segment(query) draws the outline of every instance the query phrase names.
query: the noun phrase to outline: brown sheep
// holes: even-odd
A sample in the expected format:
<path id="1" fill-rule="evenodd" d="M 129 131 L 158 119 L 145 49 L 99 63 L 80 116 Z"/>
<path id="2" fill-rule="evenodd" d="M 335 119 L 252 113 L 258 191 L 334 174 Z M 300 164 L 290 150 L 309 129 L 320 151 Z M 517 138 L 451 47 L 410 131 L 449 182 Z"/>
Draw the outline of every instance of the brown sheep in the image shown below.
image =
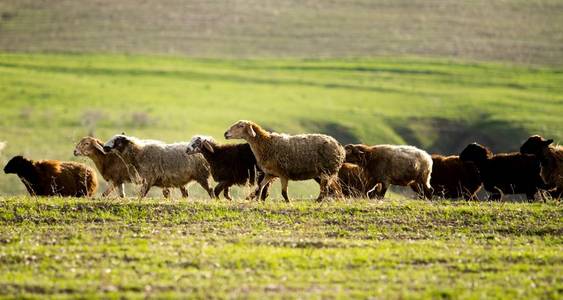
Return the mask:
<path id="1" fill-rule="evenodd" d="M 104 179 L 108 182 L 109 186 L 102 194 L 103 197 L 108 196 L 117 186 L 120 197 L 125 197 L 124 183 L 131 182 L 131 176 L 126 164 L 124 162 L 119 156 L 113 153 L 105 153 L 103 149 L 103 143 L 102 141 L 92 137 L 83 137 L 78 143 L 75 148 L 74 153 L 75 156 L 88 156 L 94 163 Z"/>
<path id="2" fill-rule="evenodd" d="M 376 185 L 373 181 L 371 187 L 369 181 L 368 176 L 361 167 L 355 164 L 349 163 L 343 163 L 343 164 L 338 173 L 338 180 L 339 186 L 331 185 L 331 195 L 336 197 L 340 196 L 333 192 L 340 190 L 341 188 L 342 196 L 348 198 L 364 198 L 368 197 L 368 191 Z M 314 180 L 318 183 L 321 181 L 317 178 Z M 372 192 L 371 195 L 375 195 Z"/>
<path id="3" fill-rule="evenodd" d="M 444 156 L 433 153 L 432 158 L 433 162 L 431 179 L 430 183 L 434 190 L 434 195 L 446 198 L 458 198 L 462 197 L 468 199 L 477 199 L 477 193 L 480 189 L 482 184 L 478 169 L 474 163 L 460 160 L 459 156 Z"/>
<path id="4" fill-rule="evenodd" d="M 293 136 L 267 132 L 254 122 L 242 120 L 232 125 L 224 134 L 226 139 L 243 139 L 248 142 L 260 168 L 266 174 L 259 186 L 260 194 L 265 186 L 275 178 L 279 176 L 282 187 L 282 196 L 288 203 L 287 186 L 289 180 L 298 180 L 319 179 L 320 191 L 317 201 L 321 201 L 329 193 L 329 188 L 337 179 L 338 171 L 344 162 L 345 154 L 344 148 L 332 137 L 320 134 L 305 134 Z"/>
<path id="5" fill-rule="evenodd" d="M 345 146 L 346 152 L 346 162 L 357 164 L 365 170 L 369 181 L 368 183 L 374 190 L 377 198 L 383 198 L 390 184 L 396 185 L 409 186 L 418 193 L 421 197 L 431 199 L 433 191 L 430 182 L 433 162 L 431 156 L 424 151 L 412 146 L 384 145 L 370 146 L 359 144 L 350 144 Z M 380 189 L 375 188 L 376 184 Z M 368 195 L 373 191 L 369 190 Z"/>
<path id="6" fill-rule="evenodd" d="M 487 147 L 476 143 L 471 143 L 460 154 L 460 160 L 474 162 L 478 169 L 485 189 L 491 194 L 490 198 L 493 200 L 500 200 L 503 194 L 526 194 L 528 200 L 533 200 L 535 195 L 539 189 L 543 189 L 546 185 L 540 175 L 540 162 L 534 155 L 530 155 L 518 153 L 503 153 L 494 155 Z"/>
<path id="7" fill-rule="evenodd" d="M 528 138 L 528 140 L 521 146 L 520 151 L 521 153 L 532 154 L 536 155 L 540 161 L 541 165 L 541 176 L 547 184 L 549 188 L 554 188 L 555 190 L 550 194 L 555 198 L 561 198 L 563 195 L 563 147 L 558 145 L 556 146 L 552 145 L 553 141 L 552 139 L 547 140 L 537 134 Z"/>
<path id="8" fill-rule="evenodd" d="M 95 171 L 86 165 L 74 162 L 63 162 L 55 160 L 44 160 L 36 161 L 19 156 L 14 156 L 7 164 L 4 169 L 5 174 L 17 174 L 20 179 L 28 191 L 31 196 L 53 196 L 90 197 L 94 195 L 98 185 Z"/>

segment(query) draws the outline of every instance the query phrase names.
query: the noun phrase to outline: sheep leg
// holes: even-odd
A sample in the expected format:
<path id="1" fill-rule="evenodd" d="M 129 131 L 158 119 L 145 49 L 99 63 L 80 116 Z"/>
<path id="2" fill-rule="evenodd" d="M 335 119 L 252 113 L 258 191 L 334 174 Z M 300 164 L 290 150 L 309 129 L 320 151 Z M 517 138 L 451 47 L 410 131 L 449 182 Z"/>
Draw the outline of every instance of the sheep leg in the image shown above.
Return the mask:
<path id="1" fill-rule="evenodd" d="M 562 187 L 558 187 L 558 188 L 548 194 L 554 199 L 559 199 L 563 198 L 563 189 Z"/>
<path id="2" fill-rule="evenodd" d="M 526 192 L 526 196 L 528 201 L 532 201 L 532 203 L 535 199 L 535 195 L 537 192 L 537 190 L 536 189 L 532 189 Z"/>
<path id="3" fill-rule="evenodd" d="M 559 199 L 563 197 L 563 188 L 560 187 L 549 193 L 552 198 L 555 199 Z"/>
<path id="4" fill-rule="evenodd" d="M 214 189 L 214 194 L 216 199 L 219 199 L 219 196 L 225 187 L 226 186 L 226 182 L 219 182 L 215 188 Z"/>
<path id="5" fill-rule="evenodd" d="M 343 185 L 350 191 L 350 187 L 343 184 L 342 185 L 338 176 L 333 176 L 328 179 L 327 187 L 328 189 L 327 194 L 329 197 L 336 198 L 343 198 L 344 196 L 343 189 Z M 350 194 L 351 192 L 347 193 Z"/>
<path id="6" fill-rule="evenodd" d="M 259 191 L 260 187 L 258 183 L 258 185 L 257 188 L 246 197 L 246 200 L 252 200 L 259 197 L 259 194 L 261 200 L 266 200 L 269 195 L 269 188 L 271 184 L 271 182 L 268 182 L 264 187 L 261 194 L 260 193 Z M 259 184 L 262 180 L 263 179 L 260 179 Z"/>
<path id="7" fill-rule="evenodd" d="M 503 195 L 502 191 L 498 188 L 493 186 L 494 187 L 489 186 L 485 186 L 485 189 L 491 193 L 490 198 L 490 200 L 497 201 L 502 199 L 502 195 Z"/>
<path id="8" fill-rule="evenodd" d="M 255 176 L 251 175 L 254 173 L 253 169 L 250 173 L 249 182 L 251 186 L 254 185 L 255 180 L 256 180 L 257 186 L 255 190 L 249 194 L 246 198 L 246 200 L 252 200 L 259 197 L 260 195 L 260 184 L 264 178 L 266 174 L 259 169 L 258 169 Z M 264 188 L 264 189 L 261 195 L 261 199 L 264 200 L 268 197 L 268 191 L 270 183 L 268 183 Z"/>
<path id="9" fill-rule="evenodd" d="M 107 197 L 115 188 L 116 187 L 114 183 L 112 182 L 110 182 L 108 188 L 102 193 L 102 197 Z"/>
<path id="10" fill-rule="evenodd" d="M 425 185 L 423 186 L 424 194 L 425 198 L 429 200 L 432 200 L 433 196 L 434 189 L 431 187 Z"/>
<path id="11" fill-rule="evenodd" d="M 414 182 L 410 184 L 409 185 L 414 192 L 416 193 L 419 198 L 424 198 L 423 193 L 421 187 L 418 183 Z"/>
<path id="12" fill-rule="evenodd" d="M 170 194 L 170 190 L 168 188 L 164 188 L 162 189 L 162 193 L 164 197 L 165 198 L 169 198 Z"/>
<path id="13" fill-rule="evenodd" d="M 226 199 L 231 200 L 232 200 L 232 199 L 229 193 L 229 186 L 225 187 L 223 190 L 223 194 Z"/>
<path id="14" fill-rule="evenodd" d="M 426 199 L 431 200 L 433 195 L 433 188 L 431 187 L 426 186 L 426 184 L 424 183 L 415 183 L 410 186 L 412 187 L 417 193 L 421 199 Z"/>
<path id="15" fill-rule="evenodd" d="M 265 174 L 265 175 L 259 183 L 258 192 L 256 195 L 263 195 L 265 187 L 269 186 L 270 182 L 276 177 L 268 174 Z M 263 201 L 265 201 L 265 198 L 262 198 Z M 266 192 L 267 194 L 267 191 Z"/>
<path id="16" fill-rule="evenodd" d="M 323 175 L 321 176 L 320 177 L 320 181 L 319 185 L 320 187 L 320 191 L 319 195 L 316 200 L 318 202 L 320 202 L 325 198 L 329 191 L 329 177 Z"/>
<path id="17" fill-rule="evenodd" d="M 381 183 L 376 184 L 372 189 L 368 191 L 368 196 L 371 200 L 372 199 L 374 198 L 369 194 L 373 194 L 376 199 L 381 199 L 385 198 L 385 193 L 387 193 L 387 189 L 389 188 L 389 184 L 388 184 L 384 182 L 379 182 Z"/>
<path id="18" fill-rule="evenodd" d="M 189 194 L 187 188 L 184 186 L 180 186 L 179 188 L 181 192 L 182 196 L 182 197 L 187 198 L 189 197 Z"/>
<path id="19" fill-rule="evenodd" d="M 284 177 L 280 177 L 280 179 L 282 190 L 282 195 L 286 202 L 290 203 L 290 200 L 287 193 L 288 183 L 288 178 Z"/>
<path id="20" fill-rule="evenodd" d="M 214 196 L 213 190 L 210 187 L 207 178 L 198 180 L 197 181 L 200 185 L 201 186 L 206 190 L 210 198 L 212 199 L 216 198 Z"/>
<path id="21" fill-rule="evenodd" d="M 125 186 L 124 183 L 122 183 L 117 186 L 118 187 L 119 197 L 124 198 L 125 196 L 125 189 L 124 191 Z"/>
<path id="22" fill-rule="evenodd" d="M 148 193 L 150 189 L 152 186 L 152 184 L 146 182 L 144 183 L 143 183 L 140 194 L 140 198 L 145 198 Z"/>
<path id="23" fill-rule="evenodd" d="M 266 199 L 269 195 L 269 188 L 271 184 L 271 182 L 268 182 L 264 187 L 261 194 L 261 200 L 266 200 Z"/>

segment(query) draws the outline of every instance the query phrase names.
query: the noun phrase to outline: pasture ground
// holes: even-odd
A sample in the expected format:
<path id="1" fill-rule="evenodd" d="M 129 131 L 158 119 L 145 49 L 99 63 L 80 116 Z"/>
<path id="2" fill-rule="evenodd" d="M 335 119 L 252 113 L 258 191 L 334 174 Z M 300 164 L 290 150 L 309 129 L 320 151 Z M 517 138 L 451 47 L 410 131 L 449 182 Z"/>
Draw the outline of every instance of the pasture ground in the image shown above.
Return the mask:
<path id="1" fill-rule="evenodd" d="M 216 298 L 248 297 L 252 298 L 283 297 L 346 298 L 351 297 L 461 299 L 493 298 L 516 299 L 558 299 L 563 292 L 562 209 L 559 202 L 537 203 L 513 203 L 422 201 L 395 198 L 382 201 L 337 201 L 318 204 L 311 201 L 295 201 L 291 205 L 271 200 L 264 204 L 256 202 L 138 200 L 7 197 L 0 199 L 0 297 L 117 298 L 121 296 L 136 297 L 170 297 L 174 296 Z"/>

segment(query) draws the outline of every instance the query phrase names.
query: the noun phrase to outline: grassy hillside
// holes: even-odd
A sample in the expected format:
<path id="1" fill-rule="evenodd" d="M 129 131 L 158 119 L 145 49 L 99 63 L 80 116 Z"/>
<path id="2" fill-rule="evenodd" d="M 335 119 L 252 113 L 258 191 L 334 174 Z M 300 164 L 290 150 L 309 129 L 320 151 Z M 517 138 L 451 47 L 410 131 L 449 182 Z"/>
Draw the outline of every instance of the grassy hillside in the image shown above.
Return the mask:
<path id="1" fill-rule="evenodd" d="M 482 63 L 478 64 L 441 60 L 413 59 L 315 60 L 200 60 L 162 57 L 108 55 L 70 55 L 0 54 L 0 141 L 6 141 L 7 145 L 0 157 L 2 165 L 11 155 L 24 154 L 34 158 L 73 159 L 72 151 L 79 137 L 92 133 L 105 140 L 114 134 L 124 131 L 131 135 L 159 139 L 170 142 L 189 139 L 193 134 L 209 134 L 221 141 L 224 130 L 238 119 L 253 119 L 269 129 L 288 133 L 323 132 L 336 136 L 342 143 L 408 143 L 418 145 L 432 152 L 457 153 L 468 143 L 476 140 L 491 146 L 497 151 L 515 150 L 530 133 L 539 133 L 561 141 L 563 137 L 563 74 L 559 68 L 530 68 Z M 12 194 L 25 192 L 16 177 L 1 175 L 0 180 L 0 193 Z M 317 193 L 293 188 L 295 196 L 302 197 Z"/>
<path id="2" fill-rule="evenodd" d="M 562 36 L 563 2 L 556 0 L 475 0 L 469 1 L 447 0 L 365 0 L 343 1 L 309 0 L 246 0 L 224 1 L 171 0 L 151 1 L 125 0 L 116 1 L 58 0 L 45 1 L 29 0 L 0 0 L 0 50 L 7 51 L 111 52 L 116 53 L 159 54 L 166 53 L 196 57 L 332 57 L 336 58 L 410 55 L 499 61 L 562 66 L 563 61 Z"/>
<path id="3" fill-rule="evenodd" d="M 558 203 L 541 204 L 442 202 L 391 200 L 383 202 L 336 202 L 319 206 L 310 201 L 266 204 L 214 202 L 110 201 L 63 199 L 0 198 L 0 296 L 32 297 L 49 296 L 58 298 L 135 296 L 220 298 L 311 297 L 331 298 L 350 297 L 458 299 L 494 298 L 503 299 L 557 299 L 561 293 L 563 269 L 561 207 Z"/>

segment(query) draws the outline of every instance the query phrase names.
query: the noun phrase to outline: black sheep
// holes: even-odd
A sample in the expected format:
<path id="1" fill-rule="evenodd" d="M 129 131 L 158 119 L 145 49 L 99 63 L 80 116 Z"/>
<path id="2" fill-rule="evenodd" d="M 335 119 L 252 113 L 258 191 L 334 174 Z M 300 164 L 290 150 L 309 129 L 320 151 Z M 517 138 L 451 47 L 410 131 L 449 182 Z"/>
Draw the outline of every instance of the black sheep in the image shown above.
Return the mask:
<path id="1" fill-rule="evenodd" d="M 201 153 L 210 165 L 212 178 L 218 183 L 214 190 L 214 195 L 218 198 L 222 191 L 225 198 L 231 200 L 228 189 L 233 185 L 254 185 L 256 181 L 256 173 L 258 176 L 258 183 L 263 179 L 264 173 L 258 168 L 256 160 L 248 143 L 238 144 L 228 144 L 218 145 L 211 137 L 199 136 L 194 136 L 190 142 L 187 151 L 188 154 Z M 267 199 L 269 183 L 264 189 L 261 196 L 262 201 Z M 247 197 L 252 198 L 257 197 L 258 191 L 256 190 Z"/>
<path id="2" fill-rule="evenodd" d="M 463 161 L 457 156 L 445 156 L 434 154 L 432 156 L 433 163 L 430 183 L 434 190 L 434 195 L 446 198 L 458 198 L 477 199 L 476 195 L 482 184 L 478 169 L 474 163 L 467 161 Z"/>
<path id="3" fill-rule="evenodd" d="M 541 166 L 539 160 L 533 155 L 529 155 L 518 153 L 503 153 L 494 155 L 489 149 L 482 145 L 476 143 L 472 143 L 463 150 L 460 155 L 461 160 L 474 162 L 478 169 L 485 188 L 491 195 L 491 200 L 498 200 L 502 198 L 502 194 L 526 194 L 528 200 L 533 200 L 535 195 L 539 189 L 544 189 L 546 186 L 540 175 Z"/>

